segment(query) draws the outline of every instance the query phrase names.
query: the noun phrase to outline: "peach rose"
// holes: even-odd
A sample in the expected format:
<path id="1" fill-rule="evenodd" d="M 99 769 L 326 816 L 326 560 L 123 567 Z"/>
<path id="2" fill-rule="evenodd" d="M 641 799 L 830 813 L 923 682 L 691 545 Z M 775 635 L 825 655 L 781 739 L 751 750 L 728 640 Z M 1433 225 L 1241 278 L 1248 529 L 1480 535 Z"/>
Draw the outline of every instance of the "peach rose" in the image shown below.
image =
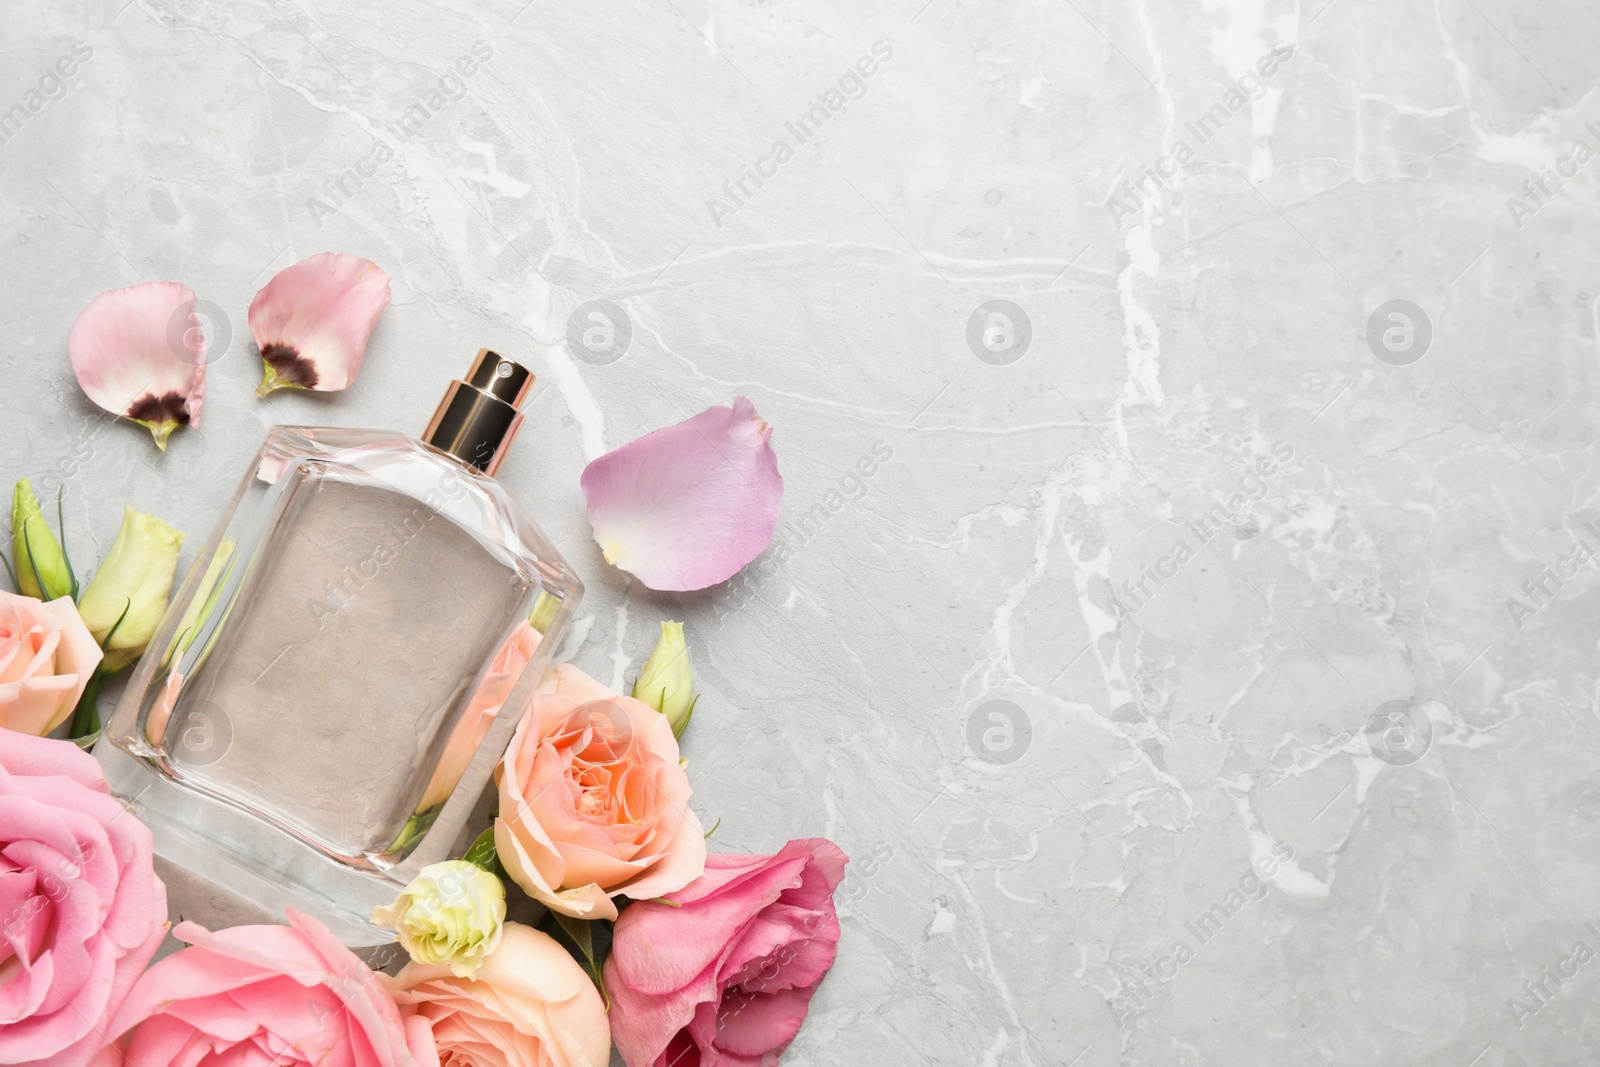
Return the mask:
<path id="1" fill-rule="evenodd" d="M 542 679 L 497 771 L 499 810 L 493 839 L 506 872 L 527 893 L 555 911 L 583 919 L 616 919 L 615 895 L 646 899 L 681 889 L 703 873 L 706 856 L 703 828 L 689 805 L 691 790 L 668 718 L 637 699 L 616 694 L 571 665 L 558 665 Z"/>
<path id="2" fill-rule="evenodd" d="M 70 716 L 103 655 L 68 596 L 45 603 L 35 598 L 0 591 L 0 727 L 37 736 L 47 735 Z"/>
<path id="3" fill-rule="evenodd" d="M 387 980 L 411 1036 L 419 1021 L 426 1021 L 438 1058 L 430 1061 L 420 1054 L 424 1067 L 469 1067 L 486 1063 L 510 1067 L 607 1067 L 611 1041 L 607 1015 L 597 988 L 577 962 L 548 935 L 521 924 L 506 923 L 498 946 L 486 957 L 475 979 L 455 976 L 447 965 L 408 964 L 396 978 Z"/>

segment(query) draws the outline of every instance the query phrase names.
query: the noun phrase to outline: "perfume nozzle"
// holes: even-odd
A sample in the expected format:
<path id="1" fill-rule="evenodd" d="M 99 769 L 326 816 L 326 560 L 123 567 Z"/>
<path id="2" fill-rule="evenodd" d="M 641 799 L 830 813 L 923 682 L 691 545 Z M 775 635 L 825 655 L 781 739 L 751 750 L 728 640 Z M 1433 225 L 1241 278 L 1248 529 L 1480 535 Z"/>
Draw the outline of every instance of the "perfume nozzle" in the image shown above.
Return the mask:
<path id="1" fill-rule="evenodd" d="M 535 376 L 527 368 L 488 349 L 481 349 L 463 381 L 467 384 L 520 408 L 535 381 Z"/>
<path id="2" fill-rule="evenodd" d="M 493 476 L 524 420 L 517 409 L 531 390 L 535 377 L 527 368 L 488 349 L 481 348 L 464 378 L 452 382 L 422 437 L 423 442 Z"/>

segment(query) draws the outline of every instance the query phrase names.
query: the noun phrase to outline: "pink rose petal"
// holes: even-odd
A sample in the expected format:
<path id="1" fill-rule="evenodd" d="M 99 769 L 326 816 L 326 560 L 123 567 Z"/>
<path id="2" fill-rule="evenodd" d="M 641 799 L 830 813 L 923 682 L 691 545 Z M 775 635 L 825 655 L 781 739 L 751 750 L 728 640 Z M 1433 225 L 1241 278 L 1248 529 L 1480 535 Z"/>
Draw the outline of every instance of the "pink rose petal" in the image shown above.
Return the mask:
<path id="1" fill-rule="evenodd" d="M 264 376 L 257 394 L 264 396 L 278 388 L 290 387 L 322 391 L 340 391 L 352 384 L 360 370 L 371 332 L 390 301 L 389 276 L 373 262 L 358 256 L 325 252 L 313 256 L 279 272 L 257 293 L 249 309 L 248 323 L 263 358 Z"/>
<path id="2" fill-rule="evenodd" d="M 581 477 L 592 532 L 607 561 L 639 578 L 649 588 L 666 591 L 696 591 L 726 580 L 768 548 L 780 514 L 783 483 L 770 442 L 771 427 L 759 418 L 749 400 L 738 396 L 731 407 L 712 407 L 684 422 L 651 432 L 589 463 Z"/>
<path id="3" fill-rule="evenodd" d="M 171 1064 L 207 1063 L 289 1067 L 341 1064 L 350 1067 L 416 1067 L 410 1037 L 386 986 L 318 921 L 290 909 L 288 926 L 242 926 L 211 932 L 192 923 L 180 923 L 173 935 L 191 945 L 154 964 L 134 985 L 106 1028 L 106 1036 L 115 1040 L 118 1067 L 166 1067 Z"/>
<path id="4" fill-rule="evenodd" d="M 172 429 L 191 424 L 198 427 L 203 400 L 207 347 L 201 331 L 194 327 L 195 292 L 178 282 L 151 282 L 101 293 L 80 312 L 68 337 L 68 354 L 78 382 L 90 399 L 105 410 L 148 427 L 163 451 Z"/>
<path id="5" fill-rule="evenodd" d="M 797 1034 L 808 1012 L 809 1003 L 815 991 L 814 986 L 759 994 L 745 998 L 735 998 L 731 1007 L 720 1013 L 720 1027 L 713 1029 L 714 1039 L 708 1035 L 707 1045 L 714 1043 L 729 1054 L 726 1058 L 745 1056 L 757 1059 L 777 1048 L 783 1048 Z"/>

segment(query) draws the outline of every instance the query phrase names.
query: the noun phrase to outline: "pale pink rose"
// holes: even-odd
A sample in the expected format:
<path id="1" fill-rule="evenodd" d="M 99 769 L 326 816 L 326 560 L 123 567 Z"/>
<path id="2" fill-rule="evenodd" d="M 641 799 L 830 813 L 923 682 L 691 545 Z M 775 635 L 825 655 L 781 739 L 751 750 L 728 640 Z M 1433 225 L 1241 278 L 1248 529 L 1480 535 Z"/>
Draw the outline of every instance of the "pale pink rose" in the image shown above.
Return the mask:
<path id="1" fill-rule="evenodd" d="M 506 923 L 498 946 L 486 957 L 474 980 L 453 975 L 447 965 L 408 964 L 395 979 L 388 980 L 410 1028 L 424 1021 L 438 1059 L 424 1061 L 426 1067 L 568 1067 L 605 1067 L 609 1060 L 610 1038 L 606 1011 L 598 991 L 577 962 L 548 935 L 521 924 Z"/>
<path id="2" fill-rule="evenodd" d="M 680 889 L 702 873 L 706 854 L 703 829 L 689 805 L 691 791 L 668 718 L 641 701 L 616 694 L 571 665 L 559 665 L 543 677 L 496 774 L 500 797 L 494 837 L 500 860 L 517 885 L 551 909 L 584 919 L 615 919 L 615 895 L 643 899 Z"/>
<path id="3" fill-rule="evenodd" d="M 454 728 L 422 799 L 414 810 L 421 814 L 442 803 L 448 798 L 493 724 L 504 703 L 537 650 L 542 636 L 525 622 L 504 645 L 474 694 L 467 709 Z"/>
<path id="4" fill-rule="evenodd" d="M 619 918 L 603 975 L 613 1003 L 610 1015 L 613 1039 L 628 1067 L 772 1067 L 799 1030 L 812 997 L 833 962 L 840 932 L 832 893 L 842 879 L 847 856 L 826 839 L 791 840 L 776 856 L 709 855 L 704 876 L 668 898 L 681 906 L 646 901 L 633 904 Z"/>
<path id="5" fill-rule="evenodd" d="M 103 655 L 68 596 L 44 603 L 34 598 L 0 591 L 0 728 L 43 737 L 62 723 L 72 712 Z"/>
<path id="6" fill-rule="evenodd" d="M 166 892 L 152 869 L 152 834 L 112 796 L 95 760 L 73 743 L 0 730 L 0 1063 L 76 1067 L 86 1064 L 106 1044 L 107 1021 L 154 953 L 166 930 Z"/>
<path id="7" fill-rule="evenodd" d="M 153 965 L 139 980 L 116 1013 L 107 1032 L 116 1042 L 95 1067 L 304 1067 L 339 1064 L 343 1067 L 413 1067 L 428 1062 L 424 1032 L 409 1033 L 388 991 L 375 974 L 314 918 L 289 910 L 289 925 L 240 926 L 213 933 L 191 922 L 179 923 L 173 934 L 190 945 Z M 414 1037 L 422 1058 L 407 1043 Z"/>

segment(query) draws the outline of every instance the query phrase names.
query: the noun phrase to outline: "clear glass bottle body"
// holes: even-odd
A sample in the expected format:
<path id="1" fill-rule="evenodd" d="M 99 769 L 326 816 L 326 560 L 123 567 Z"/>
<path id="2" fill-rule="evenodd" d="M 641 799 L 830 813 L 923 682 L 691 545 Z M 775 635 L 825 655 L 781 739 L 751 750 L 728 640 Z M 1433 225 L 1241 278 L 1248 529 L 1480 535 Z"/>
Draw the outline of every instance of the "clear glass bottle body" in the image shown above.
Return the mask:
<path id="1" fill-rule="evenodd" d="M 133 768 L 102 757 L 120 793 L 144 789 L 139 811 L 155 828 L 160 852 L 165 831 L 178 855 L 216 854 L 244 870 L 269 913 L 286 904 L 339 917 L 346 939 L 421 866 L 449 855 L 582 593 L 581 584 L 517 503 L 493 479 L 409 436 L 387 431 L 278 427 L 271 431 L 215 533 L 196 559 L 107 728 L 108 739 L 161 787 L 141 782 Z"/>

